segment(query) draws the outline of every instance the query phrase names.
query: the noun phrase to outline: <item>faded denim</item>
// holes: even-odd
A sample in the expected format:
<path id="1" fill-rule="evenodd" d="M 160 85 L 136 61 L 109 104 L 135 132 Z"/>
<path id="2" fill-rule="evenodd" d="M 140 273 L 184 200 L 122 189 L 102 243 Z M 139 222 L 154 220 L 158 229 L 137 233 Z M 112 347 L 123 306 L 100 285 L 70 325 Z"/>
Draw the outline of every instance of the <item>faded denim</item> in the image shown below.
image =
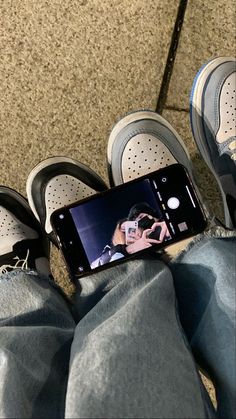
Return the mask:
<path id="1" fill-rule="evenodd" d="M 236 319 L 235 315 L 236 311 L 236 237 L 212 238 L 205 236 L 197 241 L 178 257 L 171 267 L 174 278 L 176 294 L 179 304 L 180 319 L 191 346 L 195 358 L 198 364 L 211 378 L 215 385 L 218 405 L 218 414 L 220 418 L 227 418 L 236 417 Z"/>
<path id="2" fill-rule="evenodd" d="M 152 257 L 141 260 L 134 260 L 80 280 L 80 292 L 76 295 L 73 308 L 53 282 L 39 276 L 34 272 L 16 271 L 0 276 L 0 315 L 1 319 L 0 340 L 0 417 L 71 418 L 185 418 L 234 417 L 235 361 L 235 316 L 235 302 L 232 292 L 235 281 L 235 238 L 208 238 L 204 237 L 168 267 L 157 258 Z M 217 379 L 219 412 L 215 412 L 201 383 L 189 342 L 197 362 Z M 181 321 L 190 342 L 186 338 L 179 320 L 176 295 L 178 299 Z M 205 275 L 208 268 L 212 275 Z"/>

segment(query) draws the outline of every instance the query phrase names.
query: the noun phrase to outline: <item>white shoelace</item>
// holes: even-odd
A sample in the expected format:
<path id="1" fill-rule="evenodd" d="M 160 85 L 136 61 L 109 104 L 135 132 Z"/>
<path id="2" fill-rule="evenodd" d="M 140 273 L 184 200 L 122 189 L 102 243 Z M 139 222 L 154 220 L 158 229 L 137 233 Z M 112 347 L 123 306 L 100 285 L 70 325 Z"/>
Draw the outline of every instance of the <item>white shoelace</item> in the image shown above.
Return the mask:
<path id="1" fill-rule="evenodd" d="M 10 268 L 11 269 L 13 270 L 18 269 L 22 269 L 20 270 L 28 269 L 28 264 L 29 252 L 29 248 L 27 251 L 26 257 L 25 259 L 21 259 L 17 256 L 16 256 L 12 259 L 17 261 L 16 262 L 15 265 L 7 265 L 7 264 L 0 266 L 0 274 L 4 274 L 8 272 Z"/>

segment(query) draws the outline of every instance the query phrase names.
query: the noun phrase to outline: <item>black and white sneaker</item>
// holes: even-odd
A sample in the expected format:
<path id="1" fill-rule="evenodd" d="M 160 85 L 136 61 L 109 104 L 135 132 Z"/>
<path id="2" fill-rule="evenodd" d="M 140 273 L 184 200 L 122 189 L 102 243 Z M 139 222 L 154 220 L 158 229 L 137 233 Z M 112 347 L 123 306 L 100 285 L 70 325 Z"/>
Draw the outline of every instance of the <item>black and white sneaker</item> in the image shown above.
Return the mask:
<path id="1" fill-rule="evenodd" d="M 25 198 L 14 190 L 4 186 L 0 186 L 0 274 L 4 274 L 10 271 L 18 269 L 21 270 L 34 270 L 43 275 L 50 276 L 49 259 L 49 242 L 40 225 L 35 218 Z"/>
<path id="2" fill-rule="evenodd" d="M 116 186 L 137 178 L 175 163 L 180 163 L 185 166 L 193 179 L 193 169 L 188 152 L 184 143 L 178 134 L 168 121 L 155 112 L 148 110 L 140 110 L 128 114 L 122 118 L 113 126 L 108 140 L 107 151 L 108 173 L 111 186 Z"/>
<path id="3" fill-rule="evenodd" d="M 191 127 L 195 141 L 201 154 L 217 181 L 221 192 L 224 206 L 225 218 L 225 225 L 230 229 L 236 229 L 236 121 L 236 59 L 232 57 L 218 57 L 203 65 L 197 74 L 193 83 L 190 101 L 190 109 Z"/>
<path id="4" fill-rule="evenodd" d="M 214 215 L 210 215 L 209 211 L 206 205 L 203 201 L 194 176 L 193 166 L 187 149 L 184 142 L 171 124 L 164 118 L 155 112 L 148 110 L 139 110 L 130 113 L 121 118 L 113 127 L 109 136 L 107 148 L 107 160 L 109 181 L 111 186 L 117 186 L 152 172 L 176 163 L 180 163 L 187 169 L 189 174 L 201 200 L 210 225 L 214 225 L 218 222 Z"/>
<path id="5" fill-rule="evenodd" d="M 107 189 L 105 182 L 92 170 L 85 165 L 73 159 L 65 157 L 51 157 L 38 164 L 30 173 L 28 177 L 26 188 L 29 204 L 35 216 L 39 221 L 52 242 L 58 246 L 50 221 L 50 216 L 55 210 L 80 200 Z"/>

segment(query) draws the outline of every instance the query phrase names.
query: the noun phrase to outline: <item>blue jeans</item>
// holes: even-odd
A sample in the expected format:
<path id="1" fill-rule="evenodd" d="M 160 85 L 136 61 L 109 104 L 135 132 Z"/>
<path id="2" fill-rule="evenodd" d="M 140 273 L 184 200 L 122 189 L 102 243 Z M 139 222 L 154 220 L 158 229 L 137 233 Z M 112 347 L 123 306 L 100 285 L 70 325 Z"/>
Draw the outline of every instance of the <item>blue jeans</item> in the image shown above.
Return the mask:
<path id="1" fill-rule="evenodd" d="M 2 275 L 0 279 L 0 315 L 1 319 L 0 340 L 0 417 L 75 418 L 204 418 L 214 417 L 229 418 L 235 417 L 235 302 L 234 298 L 236 238 L 216 238 L 203 236 L 175 261 L 169 267 L 157 258 L 147 258 L 140 260 L 133 260 L 80 280 L 80 292 L 76 295 L 73 308 L 55 284 L 33 272 L 25 271 L 15 271 Z M 215 411 L 200 380 L 196 362 L 210 374 L 217 387 L 218 411 Z"/>

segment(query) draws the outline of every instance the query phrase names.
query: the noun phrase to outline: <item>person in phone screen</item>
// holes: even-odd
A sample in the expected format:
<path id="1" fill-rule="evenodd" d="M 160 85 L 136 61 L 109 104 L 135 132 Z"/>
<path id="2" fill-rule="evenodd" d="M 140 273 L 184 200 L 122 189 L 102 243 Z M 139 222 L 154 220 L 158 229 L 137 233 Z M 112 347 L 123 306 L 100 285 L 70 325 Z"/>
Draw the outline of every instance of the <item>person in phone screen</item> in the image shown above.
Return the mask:
<path id="1" fill-rule="evenodd" d="M 127 219 L 123 219 L 118 222 L 112 237 L 111 244 L 105 246 L 100 256 L 96 260 L 91 263 L 91 268 L 94 269 L 94 268 L 119 259 L 150 247 L 154 245 L 160 244 L 164 241 L 170 238 L 169 230 L 165 222 L 158 218 L 156 212 L 146 203 L 140 203 L 134 205 L 130 210 Z M 131 227 L 126 230 L 126 223 L 130 221 L 137 221 L 137 227 Z"/>
<path id="2" fill-rule="evenodd" d="M 126 248 L 125 232 L 124 228 L 126 220 L 127 219 L 123 219 L 119 221 L 118 221 L 113 234 L 110 245 L 108 244 L 105 246 L 100 256 L 95 260 L 91 263 L 91 268 L 93 269 L 97 267 L 122 258 L 127 255 Z"/>

